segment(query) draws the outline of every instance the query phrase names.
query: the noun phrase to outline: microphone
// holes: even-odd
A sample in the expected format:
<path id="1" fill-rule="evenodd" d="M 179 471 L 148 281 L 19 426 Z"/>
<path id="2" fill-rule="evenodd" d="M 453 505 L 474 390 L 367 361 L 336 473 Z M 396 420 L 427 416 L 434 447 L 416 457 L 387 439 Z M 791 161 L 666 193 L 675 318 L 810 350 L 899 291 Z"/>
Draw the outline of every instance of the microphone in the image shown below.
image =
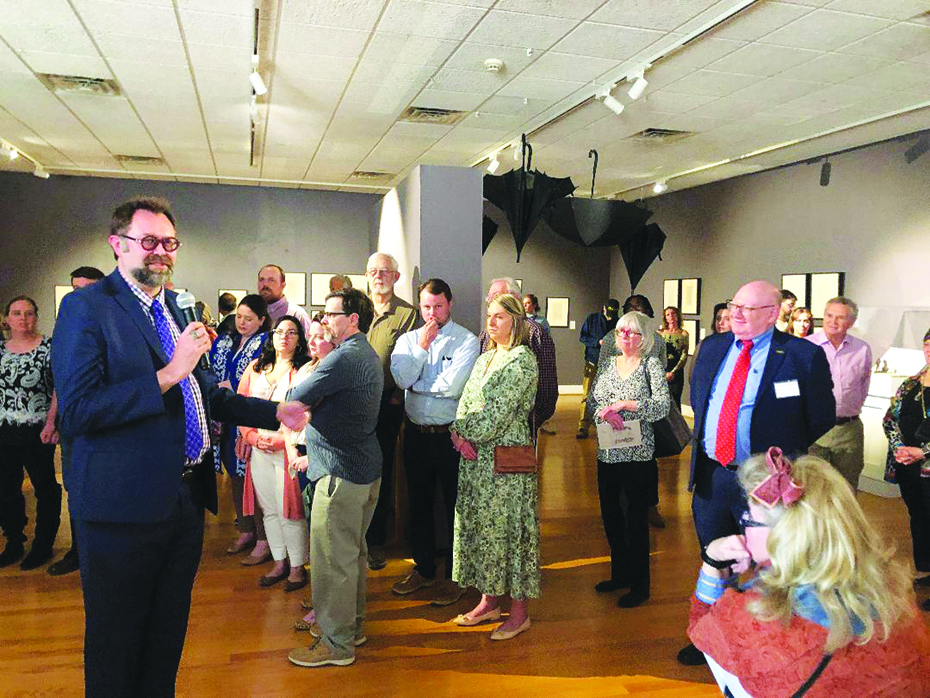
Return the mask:
<path id="1" fill-rule="evenodd" d="M 176 301 L 179 309 L 183 317 L 188 325 L 195 322 L 198 322 L 195 311 L 196 300 L 193 294 L 189 292 L 182 292 L 177 295 Z M 210 370 L 210 365 L 206 353 L 200 357 L 199 366 L 200 369 L 206 371 Z"/>

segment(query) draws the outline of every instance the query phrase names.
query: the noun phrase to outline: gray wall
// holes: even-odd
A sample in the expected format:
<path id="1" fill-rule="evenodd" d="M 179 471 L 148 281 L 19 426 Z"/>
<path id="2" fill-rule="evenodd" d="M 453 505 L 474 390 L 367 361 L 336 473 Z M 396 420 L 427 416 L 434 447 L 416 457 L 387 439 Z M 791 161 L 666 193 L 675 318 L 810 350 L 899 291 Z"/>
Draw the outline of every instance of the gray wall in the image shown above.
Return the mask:
<path id="1" fill-rule="evenodd" d="M 868 340 L 879 356 L 893 339 L 887 325 L 895 325 L 905 307 L 930 307 L 930 286 L 925 264 L 930 244 L 930 154 L 908 165 L 903 156 L 907 143 L 887 143 L 832 158 L 832 178 L 829 187 L 819 187 L 820 166 L 803 164 L 716 183 L 647 200 L 656 221 L 668 235 L 662 262 L 657 260 L 636 289 L 649 297 L 658 311 L 662 303 L 662 287 L 664 278 L 701 277 L 702 281 L 702 327 L 709 328 L 713 304 L 731 298 L 740 284 L 755 279 L 767 279 L 778 285 L 784 272 L 846 271 L 846 293 L 864 309 L 854 331 Z M 629 284 L 620 253 L 613 251 L 611 283 L 612 294 L 621 299 L 629 293 Z"/>
<path id="2" fill-rule="evenodd" d="M 569 297 L 569 318 L 577 323 L 575 329 L 553 328 L 552 335 L 556 346 L 558 378 L 561 385 L 581 385 L 584 360 L 583 346 L 579 341 L 579 332 L 586 317 L 593 312 L 599 312 L 606 301 L 610 280 L 610 254 L 606 248 L 584 248 L 569 242 L 553 233 L 542 223 L 531 236 L 523 250 L 520 263 L 516 263 L 516 251 L 511 233 L 505 222 L 490 206 L 487 210 L 502 224 L 483 257 L 482 273 L 485 292 L 492 278 L 508 276 L 523 279 L 523 291 L 536 294 L 540 301 L 540 312 L 546 314 L 546 297 Z"/>
<path id="3" fill-rule="evenodd" d="M 277 263 L 289 271 L 306 271 L 309 297 L 309 272 L 341 270 L 347 273 L 363 273 L 369 252 L 369 235 L 375 195 L 317 191 L 59 176 L 44 181 L 25 174 L 0 174 L 0 298 L 3 302 L 20 293 L 30 294 L 40 305 L 40 331 L 50 333 L 53 325 L 54 285 L 69 285 L 71 270 L 82 265 L 93 265 L 108 273 L 116 266 L 105 239 L 112 208 L 131 196 L 141 194 L 164 196 L 171 201 L 178 220 L 178 236 L 183 242 L 175 272 L 175 284 L 186 288 L 215 309 L 218 288 L 255 289 L 258 268 L 267 263 Z"/>

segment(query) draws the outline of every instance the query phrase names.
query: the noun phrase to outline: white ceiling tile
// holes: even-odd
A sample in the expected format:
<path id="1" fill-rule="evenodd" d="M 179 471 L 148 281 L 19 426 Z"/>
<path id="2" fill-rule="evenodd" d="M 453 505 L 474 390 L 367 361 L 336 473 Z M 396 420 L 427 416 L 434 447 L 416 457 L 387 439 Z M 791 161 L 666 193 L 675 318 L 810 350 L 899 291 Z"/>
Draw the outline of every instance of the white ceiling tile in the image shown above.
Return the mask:
<path id="1" fill-rule="evenodd" d="M 369 37 L 369 32 L 357 30 L 324 27 L 309 25 L 281 22 L 278 42 L 278 50 L 291 53 L 301 53 L 354 58 L 358 56 Z"/>
<path id="2" fill-rule="evenodd" d="M 706 66 L 708 69 L 766 77 L 774 75 L 783 71 L 787 68 L 804 63 L 821 55 L 818 51 L 754 43 L 746 46 Z"/>
<path id="3" fill-rule="evenodd" d="M 652 0 L 610 0 L 591 17 L 593 21 L 632 27 L 673 30 L 715 4 L 717 0 L 676 0 L 676 2 L 656 2 Z"/>
<path id="4" fill-rule="evenodd" d="M 521 97 L 556 101 L 585 86 L 585 83 L 575 81 L 553 80 L 520 75 L 498 91 L 499 95 Z"/>
<path id="5" fill-rule="evenodd" d="M 846 45 L 887 28 L 893 23 L 888 20 L 819 9 L 767 35 L 762 41 L 770 44 L 829 51 Z"/>
<path id="6" fill-rule="evenodd" d="M 233 47 L 215 44 L 204 44 L 189 42 L 187 45 L 192 66 L 196 69 L 229 70 L 238 70 L 246 76 L 252 67 L 251 59 L 252 55 L 252 47 L 242 46 Z M 266 65 L 260 64 L 259 69 L 263 72 L 267 69 Z"/>
<path id="7" fill-rule="evenodd" d="M 353 103 L 364 107 L 368 113 L 396 117 L 401 111 L 407 107 L 419 91 L 417 87 L 399 89 L 395 86 L 380 86 L 352 81 L 346 90 L 343 99 L 343 103 Z"/>
<path id="8" fill-rule="evenodd" d="M 471 128 L 484 129 L 488 129 L 496 131 L 512 131 L 520 127 L 526 120 L 519 117 L 480 112 L 480 109 L 477 113 L 479 118 L 471 118 L 469 121 Z"/>
<path id="9" fill-rule="evenodd" d="M 32 51 L 22 51 L 20 54 L 32 70 L 37 73 L 48 73 L 60 75 L 77 75 L 87 77 L 110 79 L 112 76 L 103 59 L 91 56 L 61 53 L 56 53 Z"/>
<path id="10" fill-rule="evenodd" d="M 93 36 L 109 33 L 124 34 L 136 37 L 148 37 L 167 40 L 176 40 L 180 38 L 177 21 L 173 8 L 138 4 L 123 3 L 106 0 L 73 0 L 77 11 Z"/>
<path id="11" fill-rule="evenodd" d="M 608 72 L 616 69 L 619 64 L 616 60 L 587 57 L 549 51 L 544 54 L 522 74 L 526 76 L 565 80 L 586 81 L 593 80 Z"/>
<path id="12" fill-rule="evenodd" d="M 664 90 L 653 93 L 647 93 L 646 97 L 637 102 L 637 106 L 641 102 L 646 110 L 671 114 L 693 112 L 698 115 L 716 118 L 726 118 L 727 113 L 725 109 L 729 108 L 735 111 L 730 118 L 738 118 L 746 107 L 747 102 L 728 98 L 718 98 L 714 96 L 669 92 Z"/>
<path id="13" fill-rule="evenodd" d="M 605 0 L 498 0 L 494 7 L 500 10 L 575 19 L 583 19 L 604 3 Z"/>
<path id="14" fill-rule="evenodd" d="M 733 120 L 745 118 L 755 114 L 767 106 L 757 101 L 741 100 L 730 97 L 723 97 L 714 101 L 696 108 L 688 112 L 692 115 L 717 119 Z"/>
<path id="15" fill-rule="evenodd" d="M 227 0 L 174 0 L 179 8 L 183 9 L 224 14 L 242 15 L 254 17 L 253 3 L 243 2 L 231 2 Z M 267 19 L 273 15 L 274 4 L 265 2 L 262 6 L 262 18 Z M 157 0 L 151 4 L 172 5 L 172 0 Z M 126 2 L 137 2 L 140 0 L 119 0 Z"/>
<path id="16" fill-rule="evenodd" d="M 828 9 L 898 20 L 907 20 L 920 15 L 928 11 L 927 0 L 836 0 L 827 5 Z"/>
<path id="17" fill-rule="evenodd" d="M 757 78 L 752 76 L 718 72 L 706 70 L 699 70 L 671 84 L 666 89 L 671 92 L 681 92 L 695 94 L 722 96 L 729 94 L 758 82 Z"/>
<path id="18" fill-rule="evenodd" d="M 475 25 L 486 14 L 484 9 L 415 0 L 392 0 L 379 23 L 379 29 L 384 31 L 436 38 L 455 39 L 463 39 Z"/>
<path id="19" fill-rule="evenodd" d="M 661 38 L 662 32 L 644 29 L 621 27 L 590 22 L 584 22 L 574 30 L 553 48 L 559 52 L 619 60 L 628 58 Z"/>
<path id="20" fill-rule="evenodd" d="M 716 119 L 699 116 L 689 113 L 672 116 L 658 122 L 658 126 L 665 129 L 679 130 L 700 133 L 700 132 L 711 131 L 728 123 L 726 119 Z"/>
<path id="21" fill-rule="evenodd" d="M 366 57 L 412 64 L 425 65 L 437 67 L 441 65 L 459 45 L 456 40 L 432 38 L 415 36 L 405 33 L 393 33 L 382 31 L 377 31 L 373 35 L 365 53 Z"/>
<path id="22" fill-rule="evenodd" d="M 769 107 L 785 103 L 815 92 L 825 89 L 826 85 L 819 83 L 791 80 L 780 77 L 772 77 L 758 82 L 729 95 L 735 99 L 754 101 Z"/>
<path id="23" fill-rule="evenodd" d="M 835 53 L 827 53 L 801 65 L 793 67 L 779 74 L 779 77 L 802 80 L 835 83 L 840 83 L 857 76 L 891 65 L 890 61 L 874 58 Z"/>
<path id="24" fill-rule="evenodd" d="M 280 75 L 311 80 L 324 80 L 339 81 L 345 84 L 356 65 L 356 59 L 343 57 L 314 55 L 301 53 L 290 53 L 278 51 L 275 57 L 273 68 L 276 82 Z"/>
<path id="25" fill-rule="evenodd" d="M 930 65 L 930 51 L 917 55 L 908 58 L 909 61 L 926 65 Z"/>
<path id="26" fill-rule="evenodd" d="M 193 43 L 212 44 L 252 49 L 254 40 L 254 21 L 253 17 L 242 15 L 234 15 L 186 10 L 181 10 L 180 14 L 184 33 L 186 40 Z M 267 28 L 260 28 L 260 35 L 267 33 Z"/>
<path id="27" fill-rule="evenodd" d="M 104 57 L 108 58 L 137 61 L 162 65 L 186 66 L 188 63 L 183 44 L 180 40 L 168 40 L 154 39 L 147 37 L 142 38 L 123 34 L 108 33 L 97 35 L 95 38 Z"/>
<path id="28" fill-rule="evenodd" d="M 113 98 L 79 95 L 62 95 L 62 99 L 103 144 L 113 153 L 149 156 L 159 156 L 158 151 L 127 100 L 120 98 Z"/>
<path id="29" fill-rule="evenodd" d="M 414 100 L 415 106 L 457 110 L 462 111 L 471 111 L 478 107 L 486 99 L 485 95 L 443 91 L 442 90 L 424 89 Z"/>
<path id="30" fill-rule="evenodd" d="M 46 25 L 5 22 L 0 30 L 0 35 L 15 50 L 26 50 L 50 52 L 61 51 L 61 47 L 68 46 L 68 53 L 95 57 L 98 53 L 83 28 L 74 17 L 73 23 L 52 25 Z"/>
<path id="31" fill-rule="evenodd" d="M 495 45 L 528 48 L 537 48 L 548 49 L 577 24 L 576 20 L 564 18 L 491 10 L 478 25 L 469 37 L 471 41 Z"/>
<path id="32" fill-rule="evenodd" d="M 893 60 L 905 60 L 924 53 L 930 50 L 930 27 L 924 25 L 901 23 L 852 44 L 843 47 L 840 52 L 857 55 L 868 56 Z"/>
<path id="33" fill-rule="evenodd" d="M 378 85 L 405 86 L 423 86 L 436 70 L 432 67 L 401 63 L 370 58 L 365 57 L 361 60 L 356 69 L 352 81 Z"/>
<path id="34" fill-rule="evenodd" d="M 551 104 L 550 100 L 545 100 L 495 95 L 481 105 L 481 109 L 483 112 L 524 117 L 529 118 L 539 113 Z"/>
<path id="35" fill-rule="evenodd" d="M 906 109 L 910 109 L 919 104 L 926 104 L 930 99 L 926 91 L 915 92 L 901 91 L 896 92 L 886 92 L 876 93 L 874 97 L 868 104 L 859 105 L 864 108 L 873 108 L 881 113 L 886 113 Z M 925 116 L 927 116 L 926 110 L 924 109 Z M 926 128 L 925 124 L 922 128 Z"/>
<path id="36" fill-rule="evenodd" d="M 752 4 L 711 32 L 711 36 L 719 38 L 727 38 L 754 41 L 762 39 L 767 35 L 772 32 L 812 11 L 813 8 L 781 2 L 767 2 Z"/>
<path id="37" fill-rule="evenodd" d="M 506 75 L 484 72 L 457 70 L 442 68 L 434 77 L 430 87 L 432 89 L 455 92 L 463 92 L 471 94 L 482 94 L 490 96 L 496 92 L 508 82 Z"/>
<path id="38" fill-rule="evenodd" d="M 484 60 L 492 58 L 504 61 L 504 67 L 500 74 L 504 76 L 513 76 L 519 73 L 530 64 L 541 59 L 538 52 L 531 56 L 527 55 L 525 48 L 498 46 L 467 41 L 459 46 L 446 63 L 444 67 L 460 70 L 485 71 Z"/>
<path id="39" fill-rule="evenodd" d="M 422 138 L 430 138 L 434 141 L 446 135 L 454 127 L 450 125 L 420 123 L 401 121 L 397 121 L 385 135 L 385 139 L 400 138 L 409 138 L 413 137 Z"/>
<path id="40" fill-rule="evenodd" d="M 853 84 L 888 91 L 910 90 L 919 91 L 924 91 L 930 100 L 930 75 L 925 66 L 912 63 L 900 62 L 848 80 L 846 84 Z"/>
<path id="41" fill-rule="evenodd" d="M 373 27 L 381 12 L 386 0 L 283 0 L 282 21 L 342 28 L 369 30 Z"/>
<path id="42" fill-rule="evenodd" d="M 874 98 L 875 94 L 873 90 L 859 86 L 843 84 L 844 85 L 831 85 L 817 91 L 787 102 L 786 106 L 808 108 L 822 113 L 849 107 L 854 107 L 867 104 Z"/>
<path id="43" fill-rule="evenodd" d="M 719 39 L 710 37 L 689 43 L 662 60 L 650 73 L 663 68 L 702 68 L 747 45 L 747 42 L 727 39 Z"/>
<path id="44" fill-rule="evenodd" d="M 169 96 L 174 98 L 180 95 L 194 97 L 194 90 L 189 68 L 185 66 L 172 66 L 153 64 L 144 62 L 114 59 L 109 62 L 116 78 L 130 99 L 135 99 L 144 94 L 161 96 L 163 100 Z"/>

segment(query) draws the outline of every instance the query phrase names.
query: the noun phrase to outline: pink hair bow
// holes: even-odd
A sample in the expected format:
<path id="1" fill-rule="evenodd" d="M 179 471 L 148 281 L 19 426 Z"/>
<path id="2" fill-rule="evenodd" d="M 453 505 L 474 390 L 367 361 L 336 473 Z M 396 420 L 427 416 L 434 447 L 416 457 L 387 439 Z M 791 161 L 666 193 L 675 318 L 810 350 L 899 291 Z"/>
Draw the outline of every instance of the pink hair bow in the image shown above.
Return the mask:
<path id="1" fill-rule="evenodd" d="M 771 447 L 766 454 L 766 462 L 770 475 L 750 493 L 753 498 L 768 508 L 773 508 L 780 501 L 788 508 L 803 496 L 803 487 L 794 482 L 791 476 L 791 461 L 784 456 L 782 450 L 776 447 Z"/>

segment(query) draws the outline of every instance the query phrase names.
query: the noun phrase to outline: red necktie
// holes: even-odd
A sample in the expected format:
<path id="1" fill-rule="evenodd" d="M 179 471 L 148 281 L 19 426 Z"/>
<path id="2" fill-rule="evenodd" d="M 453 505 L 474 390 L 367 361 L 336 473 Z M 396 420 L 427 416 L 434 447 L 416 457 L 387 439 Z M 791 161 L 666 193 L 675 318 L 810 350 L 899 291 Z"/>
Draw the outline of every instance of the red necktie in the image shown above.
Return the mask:
<path id="1" fill-rule="evenodd" d="M 735 365 L 724 399 L 719 418 L 716 436 L 716 460 L 723 465 L 727 465 L 733 462 L 735 457 L 737 422 L 741 403 L 751 362 L 750 353 L 754 343 L 750 340 L 746 340 L 743 345 Z"/>

